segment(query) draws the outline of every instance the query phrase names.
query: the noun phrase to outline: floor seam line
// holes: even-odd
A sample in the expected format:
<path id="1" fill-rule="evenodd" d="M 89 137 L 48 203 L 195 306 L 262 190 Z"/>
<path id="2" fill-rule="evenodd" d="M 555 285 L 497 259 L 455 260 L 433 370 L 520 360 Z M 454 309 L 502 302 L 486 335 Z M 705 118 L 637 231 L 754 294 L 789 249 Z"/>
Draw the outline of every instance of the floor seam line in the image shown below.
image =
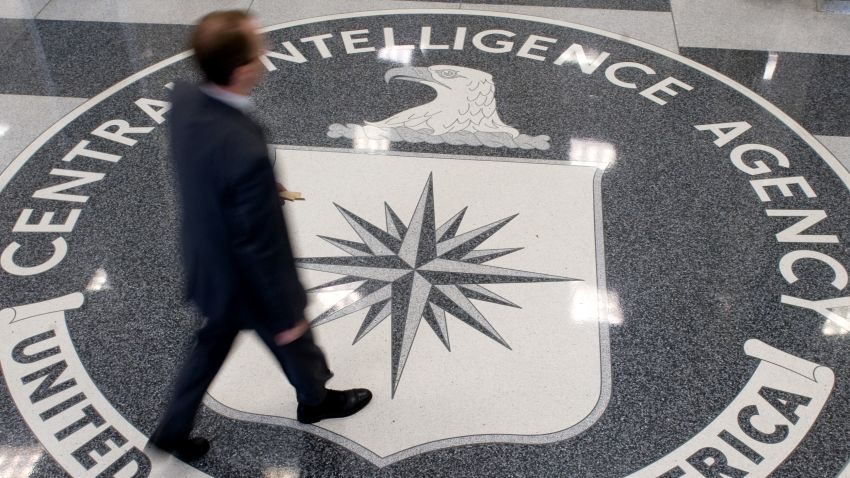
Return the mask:
<path id="1" fill-rule="evenodd" d="M 34 15 L 33 20 L 38 19 L 38 18 L 41 14 L 53 0 L 48 0 L 40 10 Z"/>
<path id="2" fill-rule="evenodd" d="M 673 0 L 671 0 L 670 5 L 670 16 L 674 31 L 674 37 L 676 45 L 677 51 L 681 55 L 682 47 L 678 36 L 678 32 L 675 17 L 673 10 Z"/>

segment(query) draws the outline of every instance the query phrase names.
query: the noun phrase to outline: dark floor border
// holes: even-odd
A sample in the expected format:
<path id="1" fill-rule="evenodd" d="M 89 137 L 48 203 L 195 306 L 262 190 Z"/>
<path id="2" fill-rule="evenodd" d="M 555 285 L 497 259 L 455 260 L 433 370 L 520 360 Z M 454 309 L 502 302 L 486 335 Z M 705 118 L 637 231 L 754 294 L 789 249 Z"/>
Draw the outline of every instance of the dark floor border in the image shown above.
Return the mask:
<path id="1" fill-rule="evenodd" d="M 787 113 L 812 134 L 830 136 L 850 136 L 850 88 L 847 83 L 850 70 L 850 56 L 821 54 L 681 47 L 680 54 L 718 71 L 751 89 Z"/>
<path id="2" fill-rule="evenodd" d="M 629 10 L 671 12 L 671 4 L 670 0 L 462 0 L 461 3 L 468 4 L 509 5 L 536 6 L 561 7 L 568 8 L 584 8 L 607 9 Z"/>
<path id="3" fill-rule="evenodd" d="M 155 63 L 187 49 L 187 39 L 191 26 L 186 25 L 16 19 L 0 19 L 0 94 L 10 94 L 79 97 L 86 98 L 94 96 L 122 79 Z"/>

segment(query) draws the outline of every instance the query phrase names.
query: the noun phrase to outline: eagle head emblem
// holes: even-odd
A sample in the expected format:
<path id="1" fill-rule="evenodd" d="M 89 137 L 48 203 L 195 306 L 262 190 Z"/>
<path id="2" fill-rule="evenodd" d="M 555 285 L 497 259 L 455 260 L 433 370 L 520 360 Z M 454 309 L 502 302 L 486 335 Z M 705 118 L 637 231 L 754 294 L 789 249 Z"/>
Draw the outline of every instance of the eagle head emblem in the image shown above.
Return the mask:
<path id="1" fill-rule="evenodd" d="M 372 122 L 366 121 L 363 125 L 351 124 L 334 124 L 329 127 L 328 136 L 335 138 L 344 137 L 354 140 L 356 147 L 359 141 L 388 141 L 425 142 L 434 144 L 445 143 L 456 145 L 465 145 L 548 150 L 550 137 L 546 136 L 529 136 L 504 123 L 498 114 L 495 93 L 495 84 L 491 74 L 471 68 L 451 65 L 433 65 L 428 67 L 403 67 L 393 68 L 386 72 L 384 78 L 387 83 L 394 80 L 414 82 L 429 86 L 436 91 L 436 97 L 428 103 L 410 108 L 379 121 Z"/>

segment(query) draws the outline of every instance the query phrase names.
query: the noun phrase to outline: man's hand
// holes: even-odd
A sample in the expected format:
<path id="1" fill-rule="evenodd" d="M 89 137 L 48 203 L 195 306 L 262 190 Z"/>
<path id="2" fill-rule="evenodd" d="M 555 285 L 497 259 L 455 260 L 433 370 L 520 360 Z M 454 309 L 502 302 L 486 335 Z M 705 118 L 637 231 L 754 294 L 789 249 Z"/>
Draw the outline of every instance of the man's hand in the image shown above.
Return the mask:
<path id="1" fill-rule="evenodd" d="M 293 342 L 299 338 L 310 329 L 310 324 L 305 320 L 300 320 L 296 325 L 289 329 L 275 335 L 274 340 L 277 345 L 283 346 Z"/>

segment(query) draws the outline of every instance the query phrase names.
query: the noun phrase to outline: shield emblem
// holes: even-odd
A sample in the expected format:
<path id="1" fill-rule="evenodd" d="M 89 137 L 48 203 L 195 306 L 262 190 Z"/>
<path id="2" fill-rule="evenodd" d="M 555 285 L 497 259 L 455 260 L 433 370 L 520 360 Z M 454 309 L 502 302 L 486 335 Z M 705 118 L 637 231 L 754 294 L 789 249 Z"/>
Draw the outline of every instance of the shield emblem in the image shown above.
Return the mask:
<path id="1" fill-rule="evenodd" d="M 606 408 L 610 387 L 607 324 L 619 320 L 615 298 L 606 294 L 600 198 L 601 176 L 614 155 L 603 143 L 575 143 L 571 162 L 511 158 L 356 152 L 282 147 L 276 148 L 276 173 L 307 199 L 284 207 L 303 285 L 310 290 L 307 316 L 335 374 L 328 386 L 335 389 L 367 387 L 375 394 L 372 404 L 354 417 L 306 426 L 295 422 L 296 396 L 275 361 L 254 333 L 243 333 L 208 393 L 206 405 L 229 417 L 300 428 L 343 445 L 381 466 L 420 452 L 460 444 L 493 442 L 540 443 L 562 440 L 589 428 Z"/>

